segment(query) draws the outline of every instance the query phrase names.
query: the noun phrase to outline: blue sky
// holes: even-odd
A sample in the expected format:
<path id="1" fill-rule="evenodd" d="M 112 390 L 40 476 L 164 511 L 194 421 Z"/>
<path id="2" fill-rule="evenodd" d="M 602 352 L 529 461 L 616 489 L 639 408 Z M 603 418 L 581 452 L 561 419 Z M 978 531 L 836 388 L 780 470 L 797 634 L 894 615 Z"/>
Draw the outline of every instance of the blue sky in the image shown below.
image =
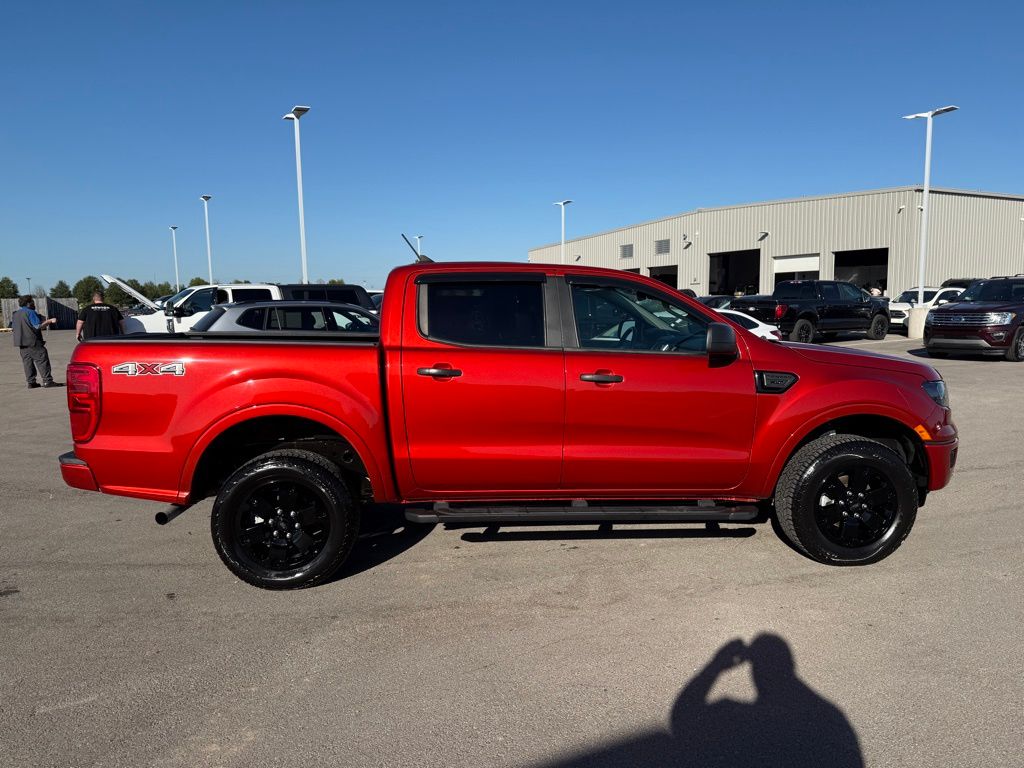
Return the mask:
<path id="1" fill-rule="evenodd" d="M 310 104 L 302 129 L 310 276 L 381 286 L 389 269 L 410 259 L 398 233 L 424 234 L 423 249 L 437 260 L 525 260 L 527 248 L 558 240 L 558 210 L 550 202 L 570 196 L 569 237 L 702 207 L 921 182 L 924 123 L 899 120 L 901 115 L 952 103 L 962 110 L 936 120 L 934 185 L 1024 193 L 1022 3 L 661 3 L 545 2 L 467 3 L 207 2 L 7 4 L 0 17 L 0 158 L 0 274 L 39 285 L 107 271 L 144 280 L 174 280 L 168 225 L 177 224 L 182 278 L 207 274 L 200 194 L 209 193 L 215 276 L 289 282 L 300 277 L 292 129 L 281 117 L 294 104 Z"/>

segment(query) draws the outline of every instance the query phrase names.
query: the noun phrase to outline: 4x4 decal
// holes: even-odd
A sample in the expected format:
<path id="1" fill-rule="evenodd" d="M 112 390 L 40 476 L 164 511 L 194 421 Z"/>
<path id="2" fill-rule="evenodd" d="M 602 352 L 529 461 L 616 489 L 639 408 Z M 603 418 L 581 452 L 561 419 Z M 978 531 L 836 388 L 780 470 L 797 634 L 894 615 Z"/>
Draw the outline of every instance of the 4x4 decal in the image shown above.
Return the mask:
<path id="1" fill-rule="evenodd" d="M 185 364 L 181 362 L 161 363 L 125 362 L 112 367 L 111 372 L 114 374 L 120 374 L 129 376 L 152 375 L 168 375 L 181 376 L 185 375 Z"/>

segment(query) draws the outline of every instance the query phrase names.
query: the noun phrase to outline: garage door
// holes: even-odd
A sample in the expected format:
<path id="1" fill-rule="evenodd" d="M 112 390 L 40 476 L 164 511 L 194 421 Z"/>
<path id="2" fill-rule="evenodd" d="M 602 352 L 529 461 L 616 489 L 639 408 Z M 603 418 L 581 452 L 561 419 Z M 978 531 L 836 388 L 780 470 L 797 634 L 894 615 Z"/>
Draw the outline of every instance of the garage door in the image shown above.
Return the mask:
<path id="1" fill-rule="evenodd" d="M 773 272 L 776 273 L 816 272 L 820 271 L 820 256 L 817 254 L 810 254 L 806 255 L 800 255 L 776 257 L 773 260 Z"/>

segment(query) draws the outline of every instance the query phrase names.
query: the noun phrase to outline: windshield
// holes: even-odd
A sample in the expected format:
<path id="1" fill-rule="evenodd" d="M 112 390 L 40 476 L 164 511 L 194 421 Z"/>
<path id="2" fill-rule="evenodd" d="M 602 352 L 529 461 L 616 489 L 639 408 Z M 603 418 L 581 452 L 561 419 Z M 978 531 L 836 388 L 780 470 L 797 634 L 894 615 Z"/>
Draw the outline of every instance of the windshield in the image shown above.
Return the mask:
<path id="1" fill-rule="evenodd" d="M 961 294 L 957 300 L 961 302 L 993 302 L 1024 301 L 1024 280 L 992 280 L 988 281 L 982 280 L 974 283 Z"/>
<path id="2" fill-rule="evenodd" d="M 910 303 L 916 303 L 918 296 L 918 290 L 909 290 L 902 293 L 897 300 L 897 302 Z M 933 290 L 924 290 L 924 301 L 927 302 L 931 301 L 934 297 L 937 291 Z"/>
<path id="3" fill-rule="evenodd" d="M 164 303 L 165 306 L 174 306 L 183 298 L 195 290 L 192 286 L 187 288 L 183 289 L 169 298 Z"/>

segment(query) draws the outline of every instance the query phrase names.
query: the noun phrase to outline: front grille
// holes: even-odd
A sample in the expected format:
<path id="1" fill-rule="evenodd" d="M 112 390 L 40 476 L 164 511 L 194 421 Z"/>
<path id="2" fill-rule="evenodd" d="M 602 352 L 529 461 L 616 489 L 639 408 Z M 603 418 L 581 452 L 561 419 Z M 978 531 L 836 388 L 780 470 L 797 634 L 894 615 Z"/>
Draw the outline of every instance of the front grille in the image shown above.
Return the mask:
<path id="1" fill-rule="evenodd" d="M 934 326 L 971 327 L 980 327 L 996 324 L 996 315 L 992 313 L 964 314 L 943 313 L 932 313 L 930 320 L 930 324 Z"/>
<path id="2" fill-rule="evenodd" d="M 906 313 L 902 311 L 898 310 L 891 310 L 890 315 L 891 318 L 906 318 Z"/>

